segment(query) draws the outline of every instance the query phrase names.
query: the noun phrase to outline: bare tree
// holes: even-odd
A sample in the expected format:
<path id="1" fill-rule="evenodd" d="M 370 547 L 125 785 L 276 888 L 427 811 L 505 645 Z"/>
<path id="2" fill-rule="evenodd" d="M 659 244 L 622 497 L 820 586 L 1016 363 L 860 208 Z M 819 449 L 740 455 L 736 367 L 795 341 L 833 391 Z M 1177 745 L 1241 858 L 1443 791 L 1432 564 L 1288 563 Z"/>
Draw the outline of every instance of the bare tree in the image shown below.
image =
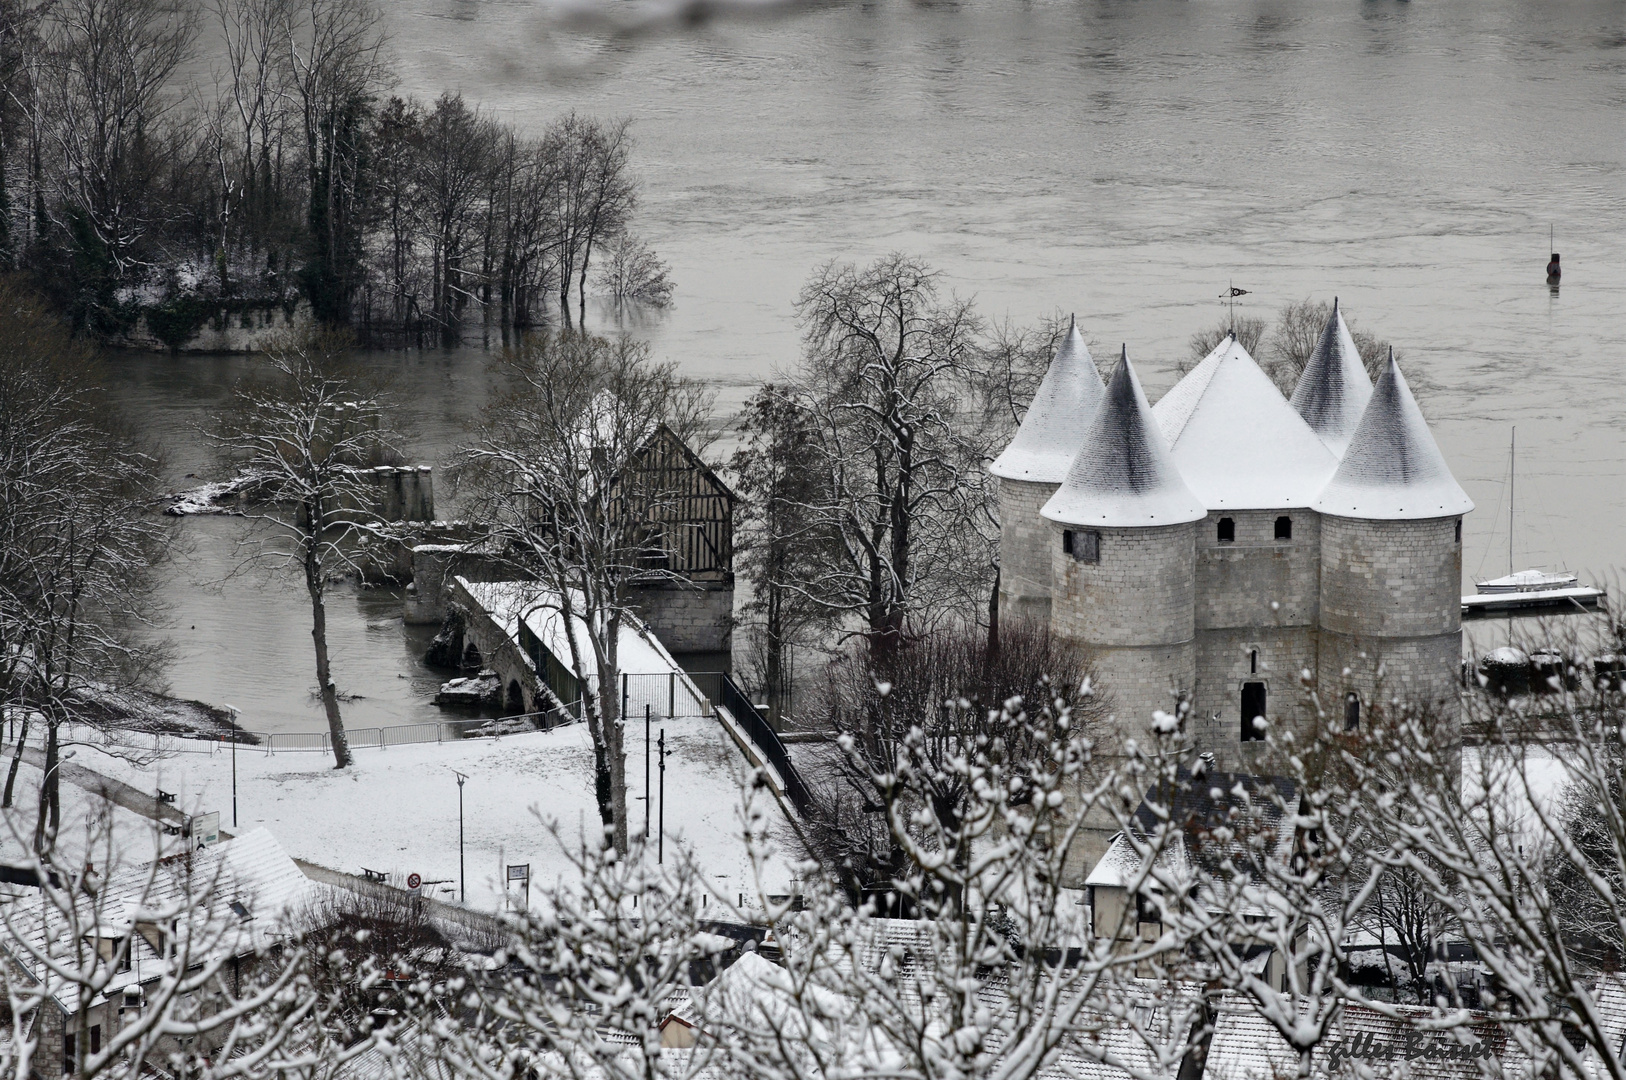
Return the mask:
<path id="1" fill-rule="evenodd" d="M 594 248 L 624 231 L 636 201 L 636 185 L 627 170 L 631 145 L 630 120 L 607 123 L 572 113 L 548 128 L 541 150 L 558 172 L 550 212 L 560 292 L 561 314 L 569 321 L 572 287 L 584 316 L 586 288 Z"/>
<path id="2" fill-rule="evenodd" d="M 477 514 L 489 523 L 515 571 L 535 584 L 538 601 L 558 612 L 595 754 L 595 794 L 606 836 L 624 854 L 628 844 L 623 717 L 619 713 L 620 642 L 623 629 L 633 623 L 638 585 L 672 577 L 661 556 L 658 522 L 682 496 L 681 478 L 651 459 L 651 446 L 663 425 L 680 437 L 695 431 L 709 398 L 669 366 L 649 362 L 647 346 L 624 338 L 612 341 L 569 331 L 530 338 L 504 360 L 510 387 L 488 411 L 481 440 L 459 452 L 462 470 L 473 489 Z"/>
<path id="3" fill-rule="evenodd" d="M 115 287 L 140 258 L 138 247 L 160 221 L 161 211 L 153 205 L 155 179 L 164 162 L 159 126 L 174 102 L 167 89 L 176 71 L 189 59 L 197 27 L 193 9 L 152 0 L 73 0 L 52 7 L 45 18 L 39 125 L 59 165 L 53 176 L 59 188 L 51 206 L 58 216 L 53 222 L 75 255 L 70 272 L 79 295 L 74 300 L 75 315 L 99 330 L 110 316 Z"/>
<path id="4" fill-rule="evenodd" d="M 802 412 L 817 475 L 814 493 L 798 512 L 818 557 L 793 587 L 836 616 L 856 618 L 878 664 L 910 635 L 982 591 L 985 578 L 992 576 L 992 551 L 979 527 L 991 521 L 983 463 L 987 450 L 968 400 L 973 397 L 980 325 L 968 301 L 939 299 L 937 274 L 917 259 L 895 253 L 865 268 L 833 263 L 818 269 L 797 301 L 807 343 L 803 364 L 787 395 Z"/>
<path id="5" fill-rule="evenodd" d="M 801 834 L 810 856 L 829 868 L 856 903 L 864 894 L 912 871 L 903 860 L 905 851 L 883 821 L 864 823 L 857 819 L 883 811 L 871 791 L 875 778 L 918 766 L 911 788 L 929 801 L 933 818 L 953 835 L 976 800 L 968 780 L 951 763 L 981 753 L 996 753 L 1005 767 L 1015 771 L 1049 751 L 1049 743 L 1040 737 L 1036 717 L 1066 700 L 1070 734 L 1082 739 L 1095 735 L 1106 711 L 1093 697 L 1079 694 L 1091 678 L 1087 659 L 1074 645 L 1050 634 L 1048 627 L 1018 623 L 995 643 L 973 626 L 941 627 L 907 642 L 887 657 L 884 672 L 861 647 L 829 664 L 811 709 L 837 733 L 840 750 L 815 771 L 814 803 L 805 813 Z M 1005 792 L 1014 803 L 1024 803 L 1032 794 L 1017 786 Z M 957 848 L 944 854 L 965 867 L 972 852 Z"/>
<path id="6" fill-rule="evenodd" d="M 1553 681 L 1568 691 L 1539 701 L 1488 694 L 1469 695 L 1465 727 L 1476 732 L 1478 745 L 1467 749 L 1440 744 L 1427 713 L 1405 714 L 1375 734 L 1370 752 L 1352 758 L 1376 826 L 1394 841 L 1394 864 L 1406 868 L 1432 902 L 1440 906 L 1491 977 L 1478 1004 L 1488 1009 L 1537 1067 L 1581 1075 L 1591 1068 L 1618 1080 L 1626 1074 L 1618 1049 L 1618 1025 L 1607 999 L 1619 993 L 1617 978 L 1626 924 L 1626 806 L 1621 797 L 1626 758 L 1622 743 L 1623 700 L 1617 679 L 1596 676 L 1588 657 L 1621 655 L 1621 629 L 1602 619 L 1574 634 L 1538 634 L 1539 643 L 1571 659 Z"/>
<path id="7" fill-rule="evenodd" d="M 730 473 L 742 503 L 736 546 L 739 569 L 751 584 L 751 594 L 741 613 L 755 639 L 751 657 L 757 660 L 755 678 L 769 707 L 770 721 L 780 724 L 790 689 L 790 659 L 793 648 L 807 643 L 829 620 L 828 613 L 798 587 L 813 577 L 815 554 L 807 545 L 818 542 L 802 525 L 802 508 L 817 500 L 819 475 L 806 413 L 793 403 L 783 388 L 769 383 L 748 400 L 739 420 L 741 444 L 730 460 Z"/>
<path id="8" fill-rule="evenodd" d="M 471 233 L 490 208 L 483 203 L 489 189 L 500 137 L 496 126 L 465 105 L 461 95 L 444 94 L 421 120 L 415 165 L 419 205 L 428 236 L 433 264 L 433 314 L 448 344 L 455 339 L 456 319 L 472 294 L 472 275 L 465 265 L 470 253 Z"/>
<path id="9" fill-rule="evenodd" d="M 256 507 L 245 511 L 255 528 L 246 541 L 250 563 L 271 560 L 298 565 L 310 600 L 318 691 L 326 714 L 336 768 L 349 766 L 351 758 L 330 663 L 326 615 L 327 592 L 335 574 L 358 570 L 365 545 L 388 535 L 376 511 L 378 493 L 367 471 L 388 452 L 385 401 L 357 374 L 348 337 L 328 331 L 309 339 L 285 344 L 266 355 L 267 379 L 239 385 L 229 412 L 212 435 L 226 457 L 255 480 Z"/>
<path id="10" fill-rule="evenodd" d="M 346 322 L 359 278 L 363 149 L 365 109 L 384 78 L 382 54 L 384 42 L 376 9 L 366 0 L 302 0 L 287 9 L 288 72 L 303 134 L 308 198 L 307 225 L 312 250 L 304 272 L 306 291 L 319 318 L 330 323 Z"/>
<path id="11" fill-rule="evenodd" d="M 674 286 L 669 276 L 669 268 L 644 242 L 629 234 L 622 234 L 610 244 L 607 258 L 599 273 L 600 284 L 618 304 L 635 303 L 661 308 L 671 305 Z"/>
<path id="12" fill-rule="evenodd" d="M 72 340 L 41 299 L 11 281 L 0 282 L 0 306 L 8 314 L 0 323 L 0 644 L 0 701 L 8 714 L 21 717 L 24 739 L 31 720 L 45 727 L 45 780 L 33 833 L 33 850 L 46 858 L 53 848 L 61 814 L 57 769 L 63 725 L 91 714 L 88 697 L 102 687 L 151 678 L 157 654 L 140 632 L 151 624 L 151 570 L 166 548 L 167 533 L 149 512 L 156 489 L 156 459 L 123 423 L 102 387 L 96 358 L 86 345 Z M 10 806 L 23 742 L 19 740 L 5 787 L 4 805 Z"/>
<path id="13" fill-rule="evenodd" d="M 906 921 L 880 917 L 875 904 L 850 905 L 840 888 L 820 874 L 802 881 L 797 902 L 758 890 L 743 906 L 708 889 L 702 867 L 686 856 L 663 867 L 584 846 L 571 852 L 573 871 L 520 926 L 513 977 L 477 983 L 443 1056 L 455 1072 L 472 1080 L 502 1080 L 526 1069 L 542 1077 L 748 1076 L 782 1080 L 873 1074 L 911 1080 L 952 1076 L 1004 1080 L 1101 1072 L 1148 1080 L 1190 1075 L 1190 1050 L 1206 1036 L 1202 996 L 1169 978 L 1186 972 L 1182 943 L 1170 935 L 1153 942 L 1093 935 L 1086 912 L 1060 885 L 1062 856 L 1081 819 L 1067 796 L 1090 761 L 1088 740 L 1072 733 L 1066 704 L 1051 702 L 1030 716 L 995 721 L 1040 752 L 1016 761 L 989 744 L 939 766 L 915 755 L 906 737 L 899 772 L 871 777 L 866 794 L 913 869 L 893 883 L 898 901 L 921 917 Z M 952 823 L 936 819 L 926 790 L 941 768 L 955 772 L 973 795 Z M 759 875 L 767 854 L 755 797 L 747 796 L 741 816 Z M 732 943 L 704 920 L 719 914 L 750 936 Z M 1116 801 L 1115 783 L 1087 790 L 1085 805 Z M 691 1050 L 662 1049 L 667 1033 L 694 1032 Z M 605 917 L 637 903 L 638 918 Z M 974 850 L 970 863 L 944 855 Z M 1139 784 L 1127 771 L 1116 782 Z"/>

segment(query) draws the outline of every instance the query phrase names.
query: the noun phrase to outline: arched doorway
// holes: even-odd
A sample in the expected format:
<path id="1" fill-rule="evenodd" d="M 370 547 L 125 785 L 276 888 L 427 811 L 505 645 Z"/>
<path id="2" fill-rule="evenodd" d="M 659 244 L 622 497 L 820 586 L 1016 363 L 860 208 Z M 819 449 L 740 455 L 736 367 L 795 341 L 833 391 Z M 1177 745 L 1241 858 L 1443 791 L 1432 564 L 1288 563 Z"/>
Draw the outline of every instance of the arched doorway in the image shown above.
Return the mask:
<path id="1" fill-rule="evenodd" d="M 522 690 L 517 680 L 511 680 L 508 686 L 506 694 L 505 711 L 505 716 L 515 716 L 523 714 L 525 710 Z"/>

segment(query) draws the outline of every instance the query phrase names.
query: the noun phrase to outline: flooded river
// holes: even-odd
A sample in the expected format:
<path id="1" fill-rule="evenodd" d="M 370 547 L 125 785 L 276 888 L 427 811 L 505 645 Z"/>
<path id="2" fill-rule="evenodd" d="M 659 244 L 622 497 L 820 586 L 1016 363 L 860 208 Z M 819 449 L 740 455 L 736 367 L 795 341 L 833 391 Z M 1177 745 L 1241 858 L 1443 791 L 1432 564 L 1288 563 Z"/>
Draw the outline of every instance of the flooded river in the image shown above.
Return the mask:
<path id="1" fill-rule="evenodd" d="M 791 301 L 815 263 L 903 250 L 924 254 L 989 316 L 1024 321 L 1055 310 L 1075 312 L 1093 344 L 1127 343 L 1153 398 L 1169 386 L 1191 334 L 1220 318 L 1217 296 L 1230 282 L 1249 290 L 1237 312 L 1267 316 L 1290 299 L 1339 297 L 1357 324 L 1393 341 L 1450 463 L 1478 506 L 1465 531 L 1465 579 L 1506 572 L 1508 432 L 1517 424 L 1520 455 L 1514 562 L 1607 577 L 1626 565 L 1626 398 L 1619 389 L 1626 339 L 1626 9 L 1613 2 L 1164 2 L 830 3 L 676 29 L 665 23 L 614 32 L 555 20 L 542 5 L 469 0 L 402 0 L 387 7 L 400 91 L 429 98 L 449 87 L 531 131 L 567 109 L 636 118 L 642 230 L 674 268 L 676 307 L 633 328 L 662 356 L 718 386 L 721 413 L 798 352 Z M 239 705 L 250 728 L 319 727 L 303 594 L 288 583 L 226 581 L 235 527 L 219 519 L 184 524 L 191 555 L 176 564 L 169 616 L 181 654 L 172 674 L 176 693 Z M 418 664 L 387 592 L 343 594 L 333 604 L 336 673 L 356 725 L 421 719 L 437 677 Z M 167 446 L 178 477 L 204 466 L 208 450 L 192 431 L 245 363 L 235 358 L 120 358 L 130 402 Z M 474 416 L 489 386 L 479 350 L 380 356 L 396 374 L 410 447 L 421 460 L 441 461 Z M 1551 225 L 1567 272 L 1559 294 L 1542 282 Z"/>

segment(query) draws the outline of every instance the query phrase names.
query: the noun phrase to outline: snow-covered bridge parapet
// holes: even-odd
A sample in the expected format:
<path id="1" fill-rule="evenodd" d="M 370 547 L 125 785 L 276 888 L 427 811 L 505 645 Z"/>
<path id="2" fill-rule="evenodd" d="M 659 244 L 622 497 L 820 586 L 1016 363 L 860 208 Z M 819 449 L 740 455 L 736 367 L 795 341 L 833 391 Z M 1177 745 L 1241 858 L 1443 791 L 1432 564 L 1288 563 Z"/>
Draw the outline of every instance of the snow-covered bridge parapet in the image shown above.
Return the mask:
<path id="1" fill-rule="evenodd" d="M 509 713 L 532 713 L 560 709 L 578 715 L 581 677 L 572 662 L 558 601 L 545 588 L 529 582 L 476 582 L 457 575 L 450 584 L 450 600 L 465 612 L 466 632 L 473 638 L 485 666 L 497 674 L 504 686 L 504 705 Z M 620 668 L 629 674 L 620 690 L 622 703 L 629 715 L 640 714 L 647 703 L 656 715 L 707 715 L 712 711 L 709 698 L 644 623 L 630 617 L 622 625 L 618 646 Z M 587 631 L 578 618 L 577 632 L 585 642 Z"/>

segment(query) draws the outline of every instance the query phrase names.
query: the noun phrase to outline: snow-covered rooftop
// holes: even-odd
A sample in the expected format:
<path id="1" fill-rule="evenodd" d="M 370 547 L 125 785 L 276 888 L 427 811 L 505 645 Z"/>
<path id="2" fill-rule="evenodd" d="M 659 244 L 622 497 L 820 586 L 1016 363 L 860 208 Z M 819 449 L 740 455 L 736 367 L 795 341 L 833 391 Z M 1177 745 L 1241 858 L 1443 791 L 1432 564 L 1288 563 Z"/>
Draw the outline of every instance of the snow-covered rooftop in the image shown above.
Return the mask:
<path id="1" fill-rule="evenodd" d="M 1375 388 L 1335 475 L 1312 507 L 1318 511 L 1335 516 L 1384 520 L 1417 520 L 1465 514 L 1473 509 L 1473 504 L 1453 476 L 1391 352 L 1387 366 Z"/>
<path id="2" fill-rule="evenodd" d="M 1035 482 L 1060 483 L 1086 436 L 1088 425 L 1106 389 L 1074 320 L 1065 335 L 1013 439 L 990 467 L 990 472 L 1002 478 Z"/>
<path id="3" fill-rule="evenodd" d="M 1211 510 L 1309 507 L 1339 465 L 1336 457 L 1284 397 L 1234 336 L 1228 336 L 1158 402 L 1152 411 L 1170 447 L 1171 458 L 1190 489 Z"/>
<path id="4" fill-rule="evenodd" d="M 1043 517 L 1066 524 L 1117 527 L 1165 526 L 1200 520 L 1208 512 L 1184 481 L 1170 458 L 1169 452 L 1125 349 L 1059 491 L 1043 506 Z"/>
<path id="5" fill-rule="evenodd" d="M 1335 299 L 1333 311 L 1290 399 L 1292 406 L 1335 454 L 1344 455 L 1373 391 L 1373 386 Z"/>

